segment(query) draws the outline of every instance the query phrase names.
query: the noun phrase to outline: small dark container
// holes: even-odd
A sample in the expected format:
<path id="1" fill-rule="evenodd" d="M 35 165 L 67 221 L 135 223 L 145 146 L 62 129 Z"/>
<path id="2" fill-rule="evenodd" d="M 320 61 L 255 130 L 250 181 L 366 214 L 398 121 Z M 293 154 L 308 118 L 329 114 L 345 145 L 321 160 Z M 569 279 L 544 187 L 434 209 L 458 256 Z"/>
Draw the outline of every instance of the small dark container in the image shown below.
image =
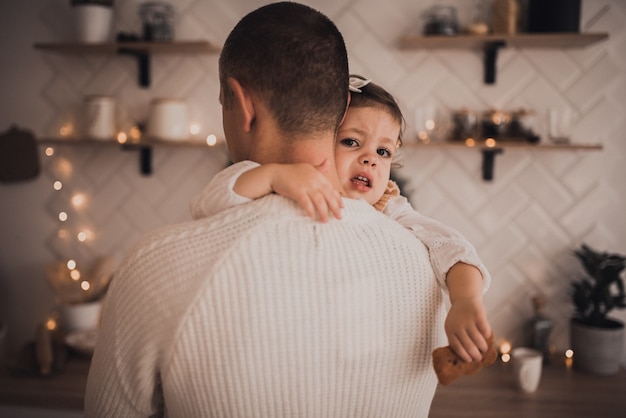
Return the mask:
<path id="1" fill-rule="evenodd" d="M 578 33 L 580 30 L 580 20 L 581 0 L 528 0 L 527 7 L 527 28 L 528 32 L 539 33 L 564 32 L 571 32 Z"/>

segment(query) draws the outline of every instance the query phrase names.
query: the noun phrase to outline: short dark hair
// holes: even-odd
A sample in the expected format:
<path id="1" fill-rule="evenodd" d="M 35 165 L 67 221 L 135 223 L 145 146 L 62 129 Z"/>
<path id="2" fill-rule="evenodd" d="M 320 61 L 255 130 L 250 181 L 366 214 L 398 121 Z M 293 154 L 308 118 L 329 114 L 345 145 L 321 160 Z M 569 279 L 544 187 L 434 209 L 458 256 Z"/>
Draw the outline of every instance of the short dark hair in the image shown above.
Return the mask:
<path id="1" fill-rule="evenodd" d="M 261 7 L 245 16 L 233 29 L 226 40 L 219 61 L 220 82 L 223 92 L 223 106 L 232 106 L 233 94 L 225 81 L 232 76 L 243 86 L 257 93 L 272 112 L 282 132 L 292 134 L 308 134 L 337 129 L 346 108 L 348 93 L 348 57 L 343 37 L 333 22 L 321 13 L 305 5 L 289 2 L 280 2 Z"/>
<path id="2" fill-rule="evenodd" d="M 363 86 L 359 87 L 360 93 L 356 92 L 351 92 L 351 96 L 350 107 L 373 107 L 380 108 L 388 112 L 393 119 L 400 125 L 400 131 L 398 139 L 401 145 L 402 141 L 402 135 L 406 125 L 405 119 L 397 101 L 388 91 L 373 82 L 370 82 Z M 353 74 L 349 76 L 363 80 L 367 79 L 362 76 Z"/>

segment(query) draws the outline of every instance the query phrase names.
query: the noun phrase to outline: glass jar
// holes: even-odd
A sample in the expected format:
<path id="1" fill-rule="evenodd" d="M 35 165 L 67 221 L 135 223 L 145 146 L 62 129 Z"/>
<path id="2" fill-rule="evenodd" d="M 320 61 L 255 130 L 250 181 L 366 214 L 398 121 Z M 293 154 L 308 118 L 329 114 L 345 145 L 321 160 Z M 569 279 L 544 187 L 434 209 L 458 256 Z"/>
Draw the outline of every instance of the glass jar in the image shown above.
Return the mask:
<path id="1" fill-rule="evenodd" d="M 175 12 L 173 6 L 167 2 L 155 1 L 141 3 L 138 10 L 142 21 L 143 31 L 143 39 L 147 41 L 172 41 L 174 36 L 173 20 Z"/>

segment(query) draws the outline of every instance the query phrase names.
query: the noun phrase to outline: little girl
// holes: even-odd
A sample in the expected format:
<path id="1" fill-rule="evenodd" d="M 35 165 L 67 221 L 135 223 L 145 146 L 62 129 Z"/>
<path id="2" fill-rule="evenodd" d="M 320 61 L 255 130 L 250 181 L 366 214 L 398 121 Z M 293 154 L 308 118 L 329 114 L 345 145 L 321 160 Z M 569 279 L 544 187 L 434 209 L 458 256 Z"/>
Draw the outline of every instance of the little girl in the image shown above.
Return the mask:
<path id="1" fill-rule="evenodd" d="M 201 193 L 191 201 L 190 208 L 193 219 L 204 218 L 236 205 L 245 203 L 271 193 L 277 193 L 298 202 L 310 217 L 326 222 L 330 217 L 341 218 L 342 196 L 331 187 L 329 182 L 322 172 L 334 162 L 345 196 L 355 199 L 364 199 L 376 209 L 389 216 L 414 233 L 428 249 L 433 270 L 441 287 L 449 292 L 451 303 L 445 326 L 450 347 L 465 361 L 480 360 L 487 347 L 486 339 L 491 333 L 482 299 L 491 279 L 489 274 L 473 247 L 459 232 L 415 211 L 405 197 L 401 196 L 398 187 L 390 178 L 392 160 L 397 148 L 401 145 L 401 136 L 404 119 L 396 100 L 383 88 L 359 76 L 350 76 L 351 101 L 344 120 L 338 131 L 336 144 L 335 161 L 327 161 L 318 168 L 307 164 L 272 164 L 260 165 L 251 161 L 244 161 L 234 164 L 217 174 Z"/>

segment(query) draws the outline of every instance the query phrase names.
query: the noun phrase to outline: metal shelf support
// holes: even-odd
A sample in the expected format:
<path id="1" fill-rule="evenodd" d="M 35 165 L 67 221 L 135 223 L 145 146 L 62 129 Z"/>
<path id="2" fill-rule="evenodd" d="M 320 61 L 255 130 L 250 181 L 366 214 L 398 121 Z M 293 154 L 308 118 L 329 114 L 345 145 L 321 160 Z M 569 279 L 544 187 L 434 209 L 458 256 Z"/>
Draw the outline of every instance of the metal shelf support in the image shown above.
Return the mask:
<path id="1" fill-rule="evenodd" d="M 505 47 L 506 43 L 503 41 L 496 41 L 494 42 L 489 42 L 485 43 L 484 52 L 484 80 L 485 84 L 495 84 L 496 78 L 497 57 L 499 49 Z"/>

